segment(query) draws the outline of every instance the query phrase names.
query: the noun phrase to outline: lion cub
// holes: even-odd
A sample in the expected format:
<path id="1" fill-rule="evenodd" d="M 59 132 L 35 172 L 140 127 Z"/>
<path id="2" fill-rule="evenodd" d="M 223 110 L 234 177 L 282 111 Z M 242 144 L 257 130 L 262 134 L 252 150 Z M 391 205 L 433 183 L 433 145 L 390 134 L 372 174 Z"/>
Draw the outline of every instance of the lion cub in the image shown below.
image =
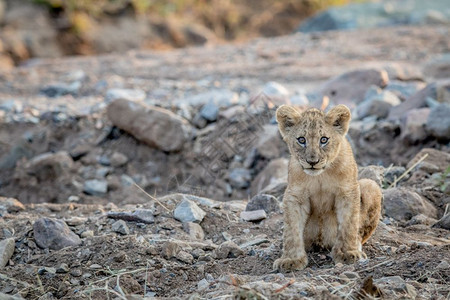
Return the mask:
<path id="1" fill-rule="evenodd" d="M 366 257 L 361 247 L 375 230 L 380 216 L 382 195 L 381 190 L 374 181 L 367 179 L 357 180 L 357 167 L 350 144 L 345 137 L 348 130 L 351 116 L 349 109 L 342 104 L 333 108 L 326 114 L 317 109 L 309 109 L 301 113 L 291 106 L 283 105 L 277 109 L 276 116 L 280 132 L 291 153 L 288 172 L 288 183 L 283 202 L 284 216 L 283 255 L 274 262 L 274 269 L 297 270 L 305 268 L 308 263 L 305 249 L 315 245 L 330 249 L 334 262 L 350 263 Z"/>

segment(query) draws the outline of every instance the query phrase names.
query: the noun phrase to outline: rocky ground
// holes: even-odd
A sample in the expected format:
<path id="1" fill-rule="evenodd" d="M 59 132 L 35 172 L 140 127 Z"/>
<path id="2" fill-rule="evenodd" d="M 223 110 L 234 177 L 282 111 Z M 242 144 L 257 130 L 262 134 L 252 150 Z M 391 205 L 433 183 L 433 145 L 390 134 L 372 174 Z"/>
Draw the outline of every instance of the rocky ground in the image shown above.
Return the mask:
<path id="1" fill-rule="evenodd" d="M 134 51 L 121 56 L 77 57 L 52 60 L 38 59 L 0 75 L 0 195 L 0 298 L 51 299 L 55 298 L 132 299 L 163 297 L 198 299 L 316 299 L 384 297 L 388 299 L 447 299 L 450 295 L 450 213 L 450 157 L 449 28 L 445 26 L 397 27 L 362 31 L 301 34 L 269 39 L 259 39 L 246 44 L 184 49 L 162 53 Z M 334 265 L 327 250 L 317 249 L 309 254 L 310 265 L 303 271 L 282 274 L 272 271 L 272 262 L 281 255 L 282 214 L 280 204 L 286 183 L 288 153 L 278 133 L 273 117 L 274 108 L 283 103 L 325 108 L 342 102 L 352 108 L 353 116 L 349 136 L 360 168 L 360 176 L 375 179 L 384 189 L 384 212 L 376 233 L 363 248 L 369 257 L 353 265 Z"/>

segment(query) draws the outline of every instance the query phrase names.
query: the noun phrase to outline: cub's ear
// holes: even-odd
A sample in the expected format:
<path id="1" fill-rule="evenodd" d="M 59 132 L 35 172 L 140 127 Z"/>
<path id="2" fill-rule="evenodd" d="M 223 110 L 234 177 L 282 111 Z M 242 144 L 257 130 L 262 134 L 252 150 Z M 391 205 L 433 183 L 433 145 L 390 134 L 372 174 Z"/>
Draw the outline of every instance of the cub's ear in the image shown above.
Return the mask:
<path id="1" fill-rule="evenodd" d="M 351 118 L 351 114 L 349 109 L 347 106 L 340 104 L 331 109 L 326 115 L 326 122 L 334 127 L 336 131 L 338 131 L 341 135 L 345 135 L 347 132 L 349 128 L 349 123 Z"/>
<path id="2" fill-rule="evenodd" d="M 279 130 L 283 138 L 284 138 L 286 133 L 295 125 L 299 122 L 300 118 L 300 114 L 294 107 L 286 105 L 282 105 L 277 109 L 276 113 L 276 117 L 278 124 Z"/>

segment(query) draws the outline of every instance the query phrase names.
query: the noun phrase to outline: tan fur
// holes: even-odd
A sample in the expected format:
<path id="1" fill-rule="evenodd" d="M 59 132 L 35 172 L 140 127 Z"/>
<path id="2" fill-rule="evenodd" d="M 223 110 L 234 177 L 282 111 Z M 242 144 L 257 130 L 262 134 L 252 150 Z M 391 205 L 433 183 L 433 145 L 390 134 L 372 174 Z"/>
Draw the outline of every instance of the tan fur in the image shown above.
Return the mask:
<path id="1" fill-rule="evenodd" d="M 374 181 L 367 179 L 357 180 L 357 166 L 349 143 L 345 138 L 351 117 L 349 109 L 343 105 L 336 106 L 326 114 L 316 109 L 309 109 L 302 113 L 298 112 L 294 107 L 284 105 L 279 107 L 276 114 L 280 132 L 288 146 L 291 154 L 288 172 L 288 186 L 285 192 L 283 203 L 284 216 L 283 255 L 274 262 L 274 269 L 290 270 L 303 269 L 308 265 L 306 250 L 314 245 L 330 249 L 334 262 L 350 263 L 366 257 L 361 247 L 375 230 L 380 216 L 382 192 Z M 303 145 L 297 141 L 300 136 L 307 140 Z M 329 138 L 325 144 L 320 142 L 322 137 Z"/>

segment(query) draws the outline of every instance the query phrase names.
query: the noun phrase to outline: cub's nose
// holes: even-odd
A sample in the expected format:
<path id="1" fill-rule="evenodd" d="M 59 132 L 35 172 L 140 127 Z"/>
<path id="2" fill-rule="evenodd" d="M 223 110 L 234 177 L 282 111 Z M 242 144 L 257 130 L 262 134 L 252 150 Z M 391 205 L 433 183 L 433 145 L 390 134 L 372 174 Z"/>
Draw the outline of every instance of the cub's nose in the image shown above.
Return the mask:
<path id="1" fill-rule="evenodd" d="M 318 160 L 306 160 L 309 165 L 310 163 L 311 167 L 312 167 L 318 163 L 320 161 Z"/>

